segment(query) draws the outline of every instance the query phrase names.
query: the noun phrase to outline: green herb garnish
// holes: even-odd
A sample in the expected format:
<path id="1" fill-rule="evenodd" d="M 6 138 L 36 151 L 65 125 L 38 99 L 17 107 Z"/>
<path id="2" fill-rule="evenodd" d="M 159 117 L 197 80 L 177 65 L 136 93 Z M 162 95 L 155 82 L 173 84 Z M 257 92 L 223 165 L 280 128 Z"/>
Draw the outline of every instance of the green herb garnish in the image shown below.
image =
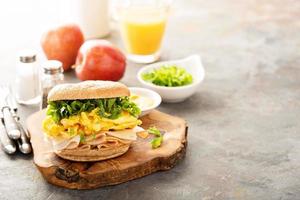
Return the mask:
<path id="1" fill-rule="evenodd" d="M 148 133 L 152 134 L 158 137 L 162 136 L 161 135 L 161 132 L 155 127 L 151 127 L 147 130 L 148 132 Z"/>
<path id="2" fill-rule="evenodd" d="M 80 143 L 84 143 L 86 140 L 84 132 L 81 131 L 79 134 L 80 134 Z"/>
<path id="3" fill-rule="evenodd" d="M 127 111 L 131 116 L 137 117 L 141 112 L 138 106 L 134 103 L 130 101 L 128 97 L 120 97 L 116 98 L 100 99 L 76 100 L 70 100 L 52 101 L 48 102 L 47 115 L 50 115 L 57 124 L 61 119 L 70 117 L 71 116 L 76 115 L 82 112 L 90 112 L 96 108 L 99 108 L 99 116 L 111 119 L 115 119 L 119 117 L 122 111 Z"/>
<path id="4" fill-rule="evenodd" d="M 142 78 L 146 81 L 150 82 L 156 85 L 170 87 L 174 87 L 187 85 L 192 83 L 193 79 L 192 75 L 187 72 L 184 68 L 179 67 L 175 65 L 171 65 L 173 66 L 163 66 L 147 73 L 142 74 Z"/>
<path id="5" fill-rule="evenodd" d="M 163 141 L 163 137 L 160 131 L 155 127 L 151 127 L 146 131 L 150 134 L 154 135 L 155 137 L 156 138 L 152 139 L 150 143 L 151 143 L 153 149 L 155 149 L 161 146 L 161 145 Z"/>
<path id="6" fill-rule="evenodd" d="M 159 137 L 157 137 L 151 140 L 151 144 L 153 149 L 155 149 L 161 146 L 161 145 L 163 141 L 163 137 L 161 136 Z"/>
<path id="7" fill-rule="evenodd" d="M 73 127 L 69 127 L 71 128 L 68 128 L 68 133 L 71 137 L 72 136 L 75 134 L 75 131 Z"/>

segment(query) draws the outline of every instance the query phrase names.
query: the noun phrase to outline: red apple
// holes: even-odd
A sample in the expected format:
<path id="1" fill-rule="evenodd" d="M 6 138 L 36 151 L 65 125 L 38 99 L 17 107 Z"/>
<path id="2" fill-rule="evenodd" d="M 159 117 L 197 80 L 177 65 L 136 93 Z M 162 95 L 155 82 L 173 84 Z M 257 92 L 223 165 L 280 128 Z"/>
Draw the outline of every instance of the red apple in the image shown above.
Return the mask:
<path id="1" fill-rule="evenodd" d="M 84 43 L 80 48 L 77 57 L 75 67 L 77 77 L 81 80 L 107 80 L 116 81 L 120 80 L 123 76 L 125 71 L 126 63 L 126 59 L 123 53 L 108 41 L 104 40 L 89 40 Z"/>
<path id="2" fill-rule="evenodd" d="M 58 60 L 62 62 L 64 70 L 67 70 L 71 68 L 71 67 L 75 62 L 78 51 L 80 47 L 83 43 L 84 41 L 84 37 L 80 29 L 77 25 L 67 25 L 52 29 L 45 33 L 42 37 L 41 44 L 44 52 L 47 58 L 53 60 Z"/>

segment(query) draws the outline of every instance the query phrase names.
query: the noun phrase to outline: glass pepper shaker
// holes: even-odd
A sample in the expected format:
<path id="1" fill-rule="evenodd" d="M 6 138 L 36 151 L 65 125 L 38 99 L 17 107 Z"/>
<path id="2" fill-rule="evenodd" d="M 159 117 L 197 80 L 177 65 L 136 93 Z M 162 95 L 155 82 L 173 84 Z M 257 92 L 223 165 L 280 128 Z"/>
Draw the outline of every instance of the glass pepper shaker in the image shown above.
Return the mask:
<path id="1" fill-rule="evenodd" d="M 41 86 L 42 88 L 42 99 L 40 108 L 43 109 L 47 107 L 47 97 L 49 92 L 55 85 L 63 83 L 64 79 L 62 63 L 60 61 L 54 60 L 47 60 L 43 65 L 43 70 Z"/>
<path id="2" fill-rule="evenodd" d="M 19 59 L 16 66 L 16 78 L 15 87 L 16 95 L 16 99 L 19 104 L 30 105 L 36 104 L 39 103 L 40 99 L 40 90 L 39 75 L 38 68 L 36 60 L 36 55 L 35 51 L 29 50 L 22 50 L 19 55 Z"/>

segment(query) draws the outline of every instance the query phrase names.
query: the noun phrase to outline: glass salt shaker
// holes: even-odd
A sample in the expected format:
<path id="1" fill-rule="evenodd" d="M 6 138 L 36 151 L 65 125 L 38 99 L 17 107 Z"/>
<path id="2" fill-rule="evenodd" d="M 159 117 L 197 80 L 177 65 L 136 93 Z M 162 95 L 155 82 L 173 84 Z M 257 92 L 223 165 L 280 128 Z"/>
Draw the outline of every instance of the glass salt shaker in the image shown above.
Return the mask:
<path id="1" fill-rule="evenodd" d="M 64 79 L 62 63 L 60 61 L 54 60 L 47 60 L 43 65 L 43 70 L 41 86 L 42 88 L 42 99 L 40 108 L 43 109 L 47 107 L 47 97 L 49 92 L 55 85 L 63 83 Z"/>
<path id="2" fill-rule="evenodd" d="M 36 60 L 36 54 L 34 51 L 30 50 L 24 50 L 19 54 L 19 59 L 16 66 L 16 78 L 15 87 L 16 95 L 16 99 L 19 104 L 30 105 L 36 104 L 39 103 L 40 99 L 40 94 L 39 73 L 38 68 Z"/>

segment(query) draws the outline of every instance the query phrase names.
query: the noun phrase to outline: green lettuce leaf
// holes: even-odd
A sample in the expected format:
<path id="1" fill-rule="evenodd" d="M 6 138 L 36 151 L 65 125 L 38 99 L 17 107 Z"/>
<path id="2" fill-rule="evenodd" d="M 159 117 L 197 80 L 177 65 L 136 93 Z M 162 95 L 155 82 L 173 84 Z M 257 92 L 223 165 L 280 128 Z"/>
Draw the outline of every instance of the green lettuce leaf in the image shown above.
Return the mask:
<path id="1" fill-rule="evenodd" d="M 161 135 L 161 132 L 155 127 L 151 127 L 147 130 L 148 132 L 148 133 L 152 134 L 158 137 L 162 136 Z"/>
<path id="2" fill-rule="evenodd" d="M 57 124 L 62 118 L 67 118 L 73 115 L 76 115 L 82 112 L 90 112 L 96 108 L 100 108 L 98 114 L 102 117 L 111 119 L 115 119 L 119 117 L 122 111 L 127 111 L 131 116 L 138 117 L 141 112 L 138 106 L 134 103 L 130 101 L 128 97 L 119 97 L 117 98 L 100 99 L 78 100 L 52 101 L 48 102 L 48 105 L 46 114 L 52 117 L 52 118 Z"/>
<path id="3" fill-rule="evenodd" d="M 187 72 L 184 68 L 179 67 L 175 65 L 170 65 L 172 66 L 163 66 L 157 69 L 152 70 L 152 71 L 142 74 L 142 78 L 146 81 L 150 82 L 156 85 L 170 87 L 175 87 L 187 85 L 192 83 L 193 79 L 192 75 Z"/>
<path id="4" fill-rule="evenodd" d="M 160 147 L 163 141 L 163 136 L 159 130 L 155 127 L 151 127 L 146 131 L 150 134 L 154 135 L 156 137 L 150 141 L 152 142 L 150 142 L 153 149 Z"/>
<path id="5" fill-rule="evenodd" d="M 161 136 L 159 137 L 157 137 L 151 140 L 151 144 L 153 149 L 155 149 L 161 146 L 161 145 L 163 141 L 163 137 Z"/>

